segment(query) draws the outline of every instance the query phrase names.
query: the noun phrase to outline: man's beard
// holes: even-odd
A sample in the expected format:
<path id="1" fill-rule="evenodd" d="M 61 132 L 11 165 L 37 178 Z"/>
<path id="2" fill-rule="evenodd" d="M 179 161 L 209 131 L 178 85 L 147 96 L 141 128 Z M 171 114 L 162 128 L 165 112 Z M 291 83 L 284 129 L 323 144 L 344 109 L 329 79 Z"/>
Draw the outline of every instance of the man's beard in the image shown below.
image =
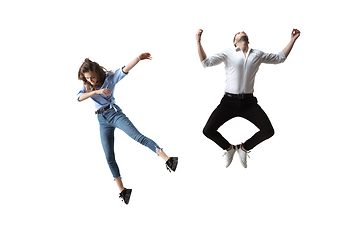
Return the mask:
<path id="1" fill-rule="evenodd" d="M 247 43 L 248 43 L 248 36 L 244 35 L 240 37 L 240 42 L 243 41 Z"/>

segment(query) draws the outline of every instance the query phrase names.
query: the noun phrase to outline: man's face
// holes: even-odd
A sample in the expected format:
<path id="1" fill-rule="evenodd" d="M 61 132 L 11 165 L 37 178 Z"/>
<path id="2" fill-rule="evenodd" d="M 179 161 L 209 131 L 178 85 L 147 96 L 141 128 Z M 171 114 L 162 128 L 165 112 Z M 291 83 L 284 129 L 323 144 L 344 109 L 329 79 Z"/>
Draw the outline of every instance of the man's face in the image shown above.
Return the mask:
<path id="1" fill-rule="evenodd" d="M 240 32 L 236 35 L 234 44 L 238 43 L 242 41 L 244 41 L 248 43 L 248 35 L 243 31 Z"/>

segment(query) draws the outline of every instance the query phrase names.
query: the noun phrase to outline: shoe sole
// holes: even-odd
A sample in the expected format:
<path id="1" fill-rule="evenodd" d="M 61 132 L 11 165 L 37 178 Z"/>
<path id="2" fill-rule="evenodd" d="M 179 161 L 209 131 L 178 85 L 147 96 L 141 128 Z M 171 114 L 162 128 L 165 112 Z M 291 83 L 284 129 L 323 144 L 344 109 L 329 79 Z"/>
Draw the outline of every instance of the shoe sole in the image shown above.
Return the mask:
<path id="1" fill-rule="evenodd" d="M 240 152 L 239 152 L 243 144 L 241 144 L 237 146 L 237 150 L 240 160 L 241 163 L 244 168 L 247 168 L 247 163 L 244 163 L 241 157 Z"/>
<path id="2" fill-rule="evenodd" d="M 126 194 L 128 197 L 128 199 L 126 203 L 127 205 L 130 201 L 130 200 L 132 189 L 128 189 L 131 190 Z"/>
<path id="3" fill-rule="evenodd" d="M 176 169 L 178 164 L 178 157 L 173 157 L 174 162 L 173 160 L 174 166 L 173 168 L 175 169 L 171 169 L 175 172 Z"/>
<path id="4" fill-rule="evenodd" d="M 128 189 L 127 193 L 125 194 L 124 199 L 125 204 L 128 204 L 129 203 L 132 191 L 132 189 Z"/>
<path id="5" fill-rule="evenodd" d="M 167 161 L 165 165 L 166 165 L 167 171 L 168 169 L 170 173 L 171 171 L 175 172 L 176 169 L 178 164 L 178 157 L 170 157 Z"/>
<path id="6" fill-rule="evenodd" d="M 231 161 L 226 165 L 226 168 L 228 168 L 232 162 L 233 159 L 229 160 Z"/>
<path id="7" fill-rule="evenodd" d="M 239 153 L 239 155 L 240 161 L 243 167 L 246 168 L 247 168 L 247 163 L 244 163 L 240 155 Z"/>
<path id="8" fill-rule="evenodd" d="M 242 160 L 241 159 L 241 163 L 244 168 L 247 168 L 247 164 L 244 164 Z"/>
<path id="9" fill-rule="evenodd" d="M 232 145 L 232 148 L 236 150 L 234 151 L 228 164 L 229 165 L 224 166 L 227 168 L 229 167 L 233 160 L 233 158 L 235 154 L 235 153 L 237 150 L 236 151 L 237 147 L 238 146 Z"/>
<path id="10" fill-rule="evenodd" d="M 244 168 L 247 168 L 247 163 L 244 163 L 239 152 L 239 149 L 237 149 L 237 152 L 239 156 L 241 164 Z"/>

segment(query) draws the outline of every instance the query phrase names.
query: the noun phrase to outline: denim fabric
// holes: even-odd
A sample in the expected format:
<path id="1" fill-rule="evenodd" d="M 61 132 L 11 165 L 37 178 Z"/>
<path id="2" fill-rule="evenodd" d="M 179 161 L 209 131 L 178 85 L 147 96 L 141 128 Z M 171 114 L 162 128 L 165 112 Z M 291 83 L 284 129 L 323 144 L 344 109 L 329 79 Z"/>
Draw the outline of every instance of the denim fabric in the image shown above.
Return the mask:
<path id="1" fill-rule="evenodd" d="M 132 123 L 129 119 L 116 104 L 113 109 L 111 108 L 101 114 L 98 114 L 98 119 L 100 127 L 100 132 L 102 145 L 106 156 L 107 161 L 111 171 L 114 178 L 117 178 L 121 176 L 118 166 L 115 159 L 114 148 L 114 132 L 115 128 L 119 128 L 123 131 L 134 140 L 147 147 L 151 150 L 156 153 L 157 149 L 161 148 L 152 140 L 141 134 Z"/>

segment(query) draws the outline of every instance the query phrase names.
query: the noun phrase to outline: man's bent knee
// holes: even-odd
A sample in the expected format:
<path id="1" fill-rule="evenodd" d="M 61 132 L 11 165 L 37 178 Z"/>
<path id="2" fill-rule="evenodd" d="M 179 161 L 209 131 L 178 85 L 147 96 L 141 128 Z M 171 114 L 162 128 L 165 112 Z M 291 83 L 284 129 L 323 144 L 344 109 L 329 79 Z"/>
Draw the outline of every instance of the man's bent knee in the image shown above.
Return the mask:
<path id="1" fill-rule="evenodd" d="M 270 138 L 275 134 L 274 129 L 275 128 L 272 128 L 268 129 L 265 133 L 266 137 L 269 138 Z"/>
<path id="2" fill-rule="evenodd" d="M 203 134 L 208 138 L 212 138 L 210 137 L 212 136 L 214 132 L 209 130 L 206 126 L 205 126 L 203 130 Z"/>

